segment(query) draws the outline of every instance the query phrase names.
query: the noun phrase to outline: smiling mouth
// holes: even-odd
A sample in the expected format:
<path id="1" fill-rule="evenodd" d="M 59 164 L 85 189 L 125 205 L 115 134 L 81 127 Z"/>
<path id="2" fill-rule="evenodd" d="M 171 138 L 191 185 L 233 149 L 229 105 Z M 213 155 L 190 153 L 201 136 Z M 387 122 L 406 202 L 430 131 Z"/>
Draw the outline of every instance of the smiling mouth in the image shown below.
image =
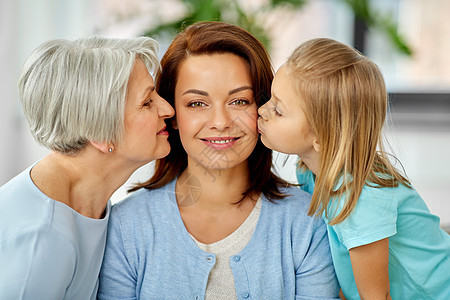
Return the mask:
<path id="1" fill-rule="evenodd" d="M 224 150 L 228 149 L 234 146 L 241 138 L 242 137 L 213 137 L 211 138 L 201 138 L 200 140 L 207 146 L 213 149 L 221 151 Z"/>
<path id="2" fill-rule="evenodd" d="M 241 138 L 239 137 L 235 137 L 237 138 L 224 138 L 212 139 L 208 138 L 202 139 L 201 140 L 215 144 L 226 144 L 237 140 Z"/>
<path id="3" fill-rule="evenodd" d="M 239 138 L 234 138 L 236 139 L 219 140 L 209 140 L 209 142 L 216 144 L 224 144 L 229 143 L 238 139 Z"/>

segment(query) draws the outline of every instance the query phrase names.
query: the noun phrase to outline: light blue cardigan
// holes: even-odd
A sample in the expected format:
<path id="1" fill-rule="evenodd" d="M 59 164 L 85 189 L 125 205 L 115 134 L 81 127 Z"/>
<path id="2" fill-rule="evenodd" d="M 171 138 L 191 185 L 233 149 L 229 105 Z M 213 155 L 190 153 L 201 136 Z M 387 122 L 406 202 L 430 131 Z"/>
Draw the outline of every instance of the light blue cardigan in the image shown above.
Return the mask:
<path id="1" fill-rule="evenodd" d="M 164 187 L 156 190 L 139 190 L 123 201 L 113 206 L 110 217 L 105 255 L 100 277 L 99 299 L 204 299 L 209 274 L 215 262 L 215 255 L 202 251 L 191 238 L 184 225 L 180 215 L 175 197 L 175 180 Z M 282 190 L 290 197 L 271 203 L 263 196 L 260 216 L 254 233 L 248 245 L 241 252 L 229 258 L 235 280 L 236 292 L 239 299 L 337 299 L 339 290 L 332 263 L 325 224 L 320 218 L 311 218 L 306 215 L 311 195 L 294 187 Z"/>

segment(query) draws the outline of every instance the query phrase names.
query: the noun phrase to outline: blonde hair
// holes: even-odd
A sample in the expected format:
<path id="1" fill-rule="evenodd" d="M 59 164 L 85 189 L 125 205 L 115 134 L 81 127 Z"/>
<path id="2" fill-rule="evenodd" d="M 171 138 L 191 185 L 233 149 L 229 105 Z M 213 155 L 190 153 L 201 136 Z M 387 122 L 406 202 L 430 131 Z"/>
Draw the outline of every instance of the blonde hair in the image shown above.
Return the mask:
<path id="1" fill-rule="evenodd" d="M 18 82 L 20 98 L 23 110 L 29 124 L 31 133 L 40 144 L 52 150 L 68 154 L 73 154 L 84 148 L 88 141 L 109 142 L 118 142 L 123 135 L 124 129 L 124 114 L 128 80 L 136 59 L 141 59 L 145 64 L 150 72 L 159 72 L 160 66 L 157 56 L 158 46 L 156 40 L 146 37 L 120 39 L 96 37 L 88 37 L 72 41 L 60 39 L 47 41 L 36 48 L 30 55 L 25 62 Z"/>
<path id="2" fill-rule="evenodd" d="M 286 70 L 295 83 L 297 92 L 302 100 L 300 104 L 304 111 L 311 130 L 315 134 L 320 146 L 319 155 L 319 165 L 312 199 L 308 214 L 318 216 L 324 213 L 330 220 L 329 224 L 333 225 L 343 221 L 355 207 L 364 185 L 368 184 L 373 187 L 396 187 L 401 183 L 411 188 L 409 181 L 395 169 L 383 147 L 382 138 L 382 130 L 387 111 L 387 94 L 384 79 L 377 65 L 351 47 L 331 39 L 321 38 L 310 40 L 299 46 L 287 60 Z M 330 201 L 340 201 L 345 198 L 342 210 L 338 215 L 328 209 Z M 300 167 L 307 168 L 301 162 Z"/>

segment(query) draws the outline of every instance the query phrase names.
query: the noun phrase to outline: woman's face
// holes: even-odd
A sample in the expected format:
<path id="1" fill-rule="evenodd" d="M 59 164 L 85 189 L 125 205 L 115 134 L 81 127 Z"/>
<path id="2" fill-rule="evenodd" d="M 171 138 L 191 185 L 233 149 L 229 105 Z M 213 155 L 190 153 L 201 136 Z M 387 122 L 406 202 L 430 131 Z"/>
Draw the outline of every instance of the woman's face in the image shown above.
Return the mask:
<path id="1" fill-rule="evenodd" d="M 180 66 L 175 92 L 176 127 L 179 131 L 181 141 L 188 156 L 188 164 L 194 163 L 209 169 L 229 169 L 245 163 L 247 159 L 253 151 L 258 139 L 257 126 L 257 107 L 254 99 L 248 63 L 242 58 L 233 54 L 221 54 L 190 56 Z"/>
<path id="2" fill-rule="evenodd" d="M 131 161 L 139 165 L 142 165 L 156 159 L 166 156 L 170 151 L 170 146 L 167 140 L 168 132 L 165 130 L 166 126 L 164 119 L 169 118 L 174 115 L 174 110 L 167 102 L 156 93 L 154 82 L 142 60 L 137 59 L 129 78 L 125 108 L 125 133 L 123 138 L 115 148 L 115 152 L 121 155 L 126 159 Z"/>

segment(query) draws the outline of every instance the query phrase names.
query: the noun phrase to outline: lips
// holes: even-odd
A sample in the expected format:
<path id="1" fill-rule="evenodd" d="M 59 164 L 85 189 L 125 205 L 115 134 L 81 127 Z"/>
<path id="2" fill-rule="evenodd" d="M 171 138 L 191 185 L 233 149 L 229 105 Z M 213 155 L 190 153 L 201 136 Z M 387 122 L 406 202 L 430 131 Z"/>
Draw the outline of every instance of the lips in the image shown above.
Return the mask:
<path id="1" fill-rule="evenodd" d="M 168 131 L 164 130 L 166 129 L 166 126 L 165 126 L 156 134 L 159 135 L 168 135 Z"/>
<path id="2" fill-rule="evenodd" d="M 223 150 L 231 147 L 242 137 L 210 137 L 206 138 L 202 138 L 199 140 L 201 140 L 208 146 L 215 149 L 219 150 Z"/>
<path id="3" fill-rule="evenodd" d="M 201 140 L 213 143 L 222 144 L 234 141 L 240 138 L 241 137 L 216 137 L 212 138 L 202 138 Z"/>
<path id="4" fill-rule="evenodd" d="M 262 122 L 259 118 L 257 123 L 258 127 L 258 129 L 257 127 L 258 133 L 262 134 L 263 132 L 263 126 L 261 124 Z"/>

